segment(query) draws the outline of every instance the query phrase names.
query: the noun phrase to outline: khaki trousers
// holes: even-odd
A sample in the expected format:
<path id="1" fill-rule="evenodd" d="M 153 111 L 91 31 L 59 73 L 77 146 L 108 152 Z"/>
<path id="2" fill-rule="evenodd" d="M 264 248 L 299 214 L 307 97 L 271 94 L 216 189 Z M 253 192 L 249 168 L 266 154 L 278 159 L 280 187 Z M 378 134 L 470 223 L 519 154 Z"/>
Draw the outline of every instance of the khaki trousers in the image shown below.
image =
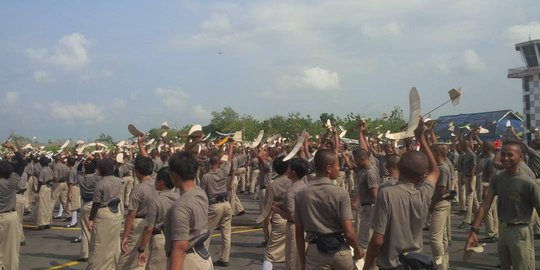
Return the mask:
<path id="1" fill-rule="evenodd" d="M 51 190 L 47 185 L 42 185 L 38 194 L 38 200 L 36 205 L 35 218 L 36 226 L 50 225 L 52 222 L 52 209 Z"/>
<path id="2" fill-rule="evenodd" d="M 452 173 L 452 177 L 451 181 L 450 190 L 452 190 L 456 191 L 456 198 L 459 203 L 460 199 L 460 190 L 459 179 L 459 175 L 457 170 L 454 170 Z"/>
<path id="3" fill-rule="evenodd" d="M 212 270 L 214 269 L 211 257 L 210 257 L 206 260 L 205 260 L 198 255 L 194 253 L 187 253 L 185 257 L 183 267 L 182 269 L 189 270 Z"/>
<path id="4" fill-rule="evenodd" d="M 214 204 L 209 205 L 208 212 L 208 230 L 213 231 L 218 225 L 221 231 L 221 235 L 222 239 L 221 243 L 220 260 L 224 262 L 228 262 L 229 261 L 231 246 L 231 228 L 232 212 L 231 205 L 227 202 L 220 203 Z M 205 242 L 205 247 L 209 250 L 210 246 L 211 238 L 210 236 Z"/>
<path id="5" fill-rule="evenodd" d="M 255 192 L 256 185 L 259 174 L 259 169 L 253 169 L 251 170 L 250 179 L 250 186 L 249 190 L 250 194 L 254 194 Z"/>
<path id="6" fill-rule="evenodd" d="M 18 270 L 19 268 L 20 240 L 21 238 L 20 234 L 19 219 L 16 212 L 7 212 L 0 215 L 0 269 L 4 270 Z"/>
<path id="7" fill-rule="evenodd" d="M 535 263 L 534 240 L 531 227 L 526 225 L 507 226 L 503 224 L 500 224 L 500 237 L 497 243 L 498 253 L 502 270 L 508 270 L 512 269 L 517 270 L 531 270 L 535 269 Z"/>
<path id="8" fill-rule="evenodd" d="M 531 223 L 533 226 L 533 232 L 536 236 L 536 234 L 540 234 L 540 217 L 539 217 L 537 212 L 535 211 L 533 211 L 531 222 Z M 540 178 L 537 178 L 535 181 L 538 186 L 540 187 Z"/>
<path id="9" fill-rule="evenodd" d="M 491 237 L 498 237 L 499 235 L 499 224 L 497 208 L 497 197 L 495 197 L 491 206 L 484 218 L 484 220 L 486 228 L 486 233 Z M 533 211 L 533 216 L 536 212 L 537 211 Z"/>
<path id="10" fill-rule="evenodd" d="M 137 248 L 139 247 L 141 239 L 146 223 L 143 218 L 135 218 L 130 232 L 128 238 L 127 251 L 121 254 L 118 261 L 117 269 L 121 270 L 123 269 L 127 270 L 134 269 L 145 269 L 145 265 L 141 266 L 138 265 L 138 253 Z M 148 248 L 145 248 L 145 252 L 146 252 L 148 256 Z"/>
<path id="11" fill-rule="evenodd" d="M 270 236 L 264 254 L 264 260 L 272 262 L 272 263 L 285 262 L 285 248 L 286 232 L 287 220 L 282 218 L 280 215 L 273 213 L 272 212 L 270 220 L 271 225 Z"/>
<path id="12" fill-rule="evenodd" d="M 71 194 L 68 194 L 70 200 L 68 204 L 67 202 L 67 207 L 65 210 L 69 212 L 75 211 L 81 208 L 81 203 L 80 190 L 78 186 L 77 185 L 73 185 L 75 186 L 72 186 Z"/>
<path id="13" fill-rule="evenodd" d="M 441 260 L 442 263 L 437 265 L 437 270 L 447 270 L 449 267 L 448 235 L 446 231 L 447 229 L 448 217 L 450 216 L 451 204 L 449 201 L 444 200 L 435 204 L 431 215 L 430 234 L 431 235 L 430 239 L 432 254 L 435 261 Z"/>
<path id="14" fill-rule="evenodd" d="M 67 194 L 68 188 L 66 183 L 64 182 L 60 182 L 62 183 L 58 183 L 53 186 L 52 197 L 52 207 L 51 211 L 53 210 L 55 206 L 58 199 L 60 199 L 60 202 L 65 210 L 67 210 Z"/>
<path id="15" fill-rule="evenodd" d="M 30 204 L 34 204 L 36 201 L 36 193 L 33 191 L 37 189 L 37 178 L 34 176 L 30 176 L 28 177 L 27 186 L 27 190 L 25 193 L 25 194 L 27 197 L 28 201 Z"/>
<path id="16" fill-rule="evenodd" d="M 346 176 L 344 171 L 340 171 L 338 174 L 338 176 L 336 181 L 337 186 L 346 190 L 348 190 L 348 184 L 346 180 Z"/>
<path id="17" fill-rule="evenodd" d="M 245 167 L 241 167 L 237 169 L 237 173 L 238 181 L 239 188 L 241 192 L 244 192 L 246 187 L 246 177 L 247 171 Z"/>
<path id="18" fill-rule="evenodd" d="M 148 270 L 162 270 L 167 268 L 167 259 L 165 249 L 165 236 L 162 234 L 157 234 L 152 236 L 149 244 L 150 248 L 149 256 L 147 261 L 146 268 Z"/>
<path id="19" fill-rule="evenodd" d="M 237 215 L 240 212 L 244 211 L 244 208 L 241 202 L 236 193 L 238 184 L 238 180 L 237 176 L 233 176 L 232 179 L 230 187 L 230 192 L 229 197 L 233 215 Z"/>
<path id="20" fill-rule="evenodd" d="M 117 213 L 112 213 L 107 206 L 98 210 L 94 223 L 94 229 L 91 233 L 90 252 L 89 261 L 86 269 L 89 270 L 94 269 L 98 270 L 105 269 L 116 269 L 117 263 L 120 253 L 120 235 L 122 220 L 119 212 Z"/>
<path id="21" fill-rule="evenodd" d="M 305 270 L 350 270 L 354 269 L 353 260 L 351 252 L 348 246 L 339 251 L 334 254 L 330 254 L 319 251 L 315 244 L 309 244 L 307 248 L 306 255 L 306 261 Z"/>
<path id="22" fill-rule="evenodd" d="M 371 219 L 373 211 L 373 205 L 369 205 L 365 206 L 360 206 L 359 211 L 359 215 L 360 221 L 358 235 L 359 242 L 359 246 L 365 250 L 367 249 L 372 233 L 373 232 L 370 226 Z"/>
<path id="23" fill-rule="evenodd" d="M 459 199 L 459 203 L 460 209 L 461 211 L 465 211 L 467 210 L 466 206 L 467 200 L 467 193 L 466 186 L 464 180 L 464 175 L 460 172 L 458 172 L 458 183 L 459 189 L 458 187 Z"/>
<path id="24" fill-rule="evenodd" d="M 476 189 L 476 176 L 464 176 L 463 179 L 466 189 L 466 213 L 465 217 L 464 222 L 470 224 L 472 223 L 473 213 L 474 212 L 475 213 L 479 206 L 478 198 L 477 200 L 475 189 Z"/>
<path id="25" fill-rule="evenodd" d="M 21 238 L 20 241 L 23 242 L 25 241 L 25 237 L 23 228 L 22 226 L 25 207 L 27 200 L 24 194 L 16 194 L 16 209 L 17 215 L 19 219 L 20 234 Z"/>
<path id="26" fill-rule="evenodd" d="M 90 202 L 83 202 L 81 207 L 79 216 L 80 220 L 79 222 L 81 229 L 81 248 L 80 257 L 83 258 L 89 258 L 89 248 L 91 240 L 91 232 L 89 229 L 89 219 L 92 206 L 92 201 L 88 201 Z"/>
<path id="27" fill-rule="evenodd" d="M 298 255 L 296 242 L 295 231 L 295 223 L 287 222 L 286 231 L 285 255 L 285 270 L 300 270 L 300 260 Z"/>

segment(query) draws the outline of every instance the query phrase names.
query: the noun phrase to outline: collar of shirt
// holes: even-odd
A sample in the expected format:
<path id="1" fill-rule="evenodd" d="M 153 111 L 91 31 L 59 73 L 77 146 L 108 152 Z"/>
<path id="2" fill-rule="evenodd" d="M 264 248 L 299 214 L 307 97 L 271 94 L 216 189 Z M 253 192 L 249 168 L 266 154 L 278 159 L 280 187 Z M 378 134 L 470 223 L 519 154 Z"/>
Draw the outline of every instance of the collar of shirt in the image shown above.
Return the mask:
<path id="1" fill-rule="evenodd" d="M 320 177 L 316 178 L 310 181 L 311 184 L 331 184 L 331 179 L 330 179 L 327 177 Z"/>

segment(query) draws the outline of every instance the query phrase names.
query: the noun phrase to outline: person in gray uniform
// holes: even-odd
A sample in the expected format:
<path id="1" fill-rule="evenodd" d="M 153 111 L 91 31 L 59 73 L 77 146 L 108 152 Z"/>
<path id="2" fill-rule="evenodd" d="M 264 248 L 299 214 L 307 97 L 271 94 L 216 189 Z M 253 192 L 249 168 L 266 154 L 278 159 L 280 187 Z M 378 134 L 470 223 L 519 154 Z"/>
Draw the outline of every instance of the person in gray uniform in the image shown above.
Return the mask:
<path id="1" fill-rule="evenodd" d="M 501 265 L 501 269 L 535 269 L 535 257 L 532 227 L 530 223 L 533 211 L 540 212 L 540 189 L 532 177 L 527 175 L 524 171 L 521 164 L 524 158 L 521 142 L 506 142 L 503 146 L 501 153 L 502 164 L 504 168 L 503 172 L 493 177 L 486 195 L 483 202 L 477 212 L 467 241 L 465 247 L 466 250 L 479 245 L 477 234 L 479 233 L 479 227 L 485 215 L 491 207 L 494 197 L 498 195 L 497 207 L 500 223 L 499 238 L 497 244 L 498 255 Z"/>
<path id="2" fill-rule="evenodd" d="M 208 270 L 213 269 L 212 260 L 204 243 L 210 235 L 208 228 L 208 198 L 205 192 L 200 187 L 195 184 L 195 179 L 198 168 L 197 158 L 191 152 L 178 152 L 169 158 L 169 164 L 174 185 L 179 189 L 181 194 L 179 199 L 175 201 L 168 214 L 165 220 L 165 235 L 166 241 L 165 248 L 167 256 L 169 259 L 169 270 L 187 269 L 194 270 Z"/>
<path id="3" fill-rule="evenodd" d="M 167 259 L 165 249 L 165 237 L 163 233 L 163 226 L 166 215 L 174 202 L 179 198 L 179 194 L 172 190 L 174 187 L 170 174 L 170 169 L 167 167 L 162 167 L 157 173 L 155 183 L 155 187 L 158 193 L 149 203 L 145 220 L 146 224 L 144 230 L 140 243 L 137 249 L 138 254 L 138 265 L 142 266 L 146 265 L 146 269 L 152 270 L 167 269 Z M 149 251 L 145 252 L 148 246 Z"/>
<path id="4" fill-rule="evenodd" d="M 9 161 L 3 160 L 0 163 L 0 265 L 3 269 L 12 270 L 19 270 L 19 265 L 20 243 L 21 238 L 20 233 L 20 222 L 15 208 L 16 206 L 16 193 L 20 177 L 15 173 L 12 165 Z"/>
<path id="5" fill-rule="evenodd" d="M 314 161 L 317 177 L 311 180 L 309 184 L 297 193 L 295 201 L 295 232 L 298 255 L 300 259 L 300 269 L 353 269 L 353 261 L 363 257 L 357 241 L 357 237 L 353 229 L 352 221 L 353 217 L 349 195 L 347 191 L 332 184 L 331 179 L 336 179 L 339 173 L 339 162 L 334 150 L 320 149 L 315 154 Z M 351 254 L 350 246 L 354 251 L 354 258 Z M 306 251 L 305 242 L 309 243 Z"/>

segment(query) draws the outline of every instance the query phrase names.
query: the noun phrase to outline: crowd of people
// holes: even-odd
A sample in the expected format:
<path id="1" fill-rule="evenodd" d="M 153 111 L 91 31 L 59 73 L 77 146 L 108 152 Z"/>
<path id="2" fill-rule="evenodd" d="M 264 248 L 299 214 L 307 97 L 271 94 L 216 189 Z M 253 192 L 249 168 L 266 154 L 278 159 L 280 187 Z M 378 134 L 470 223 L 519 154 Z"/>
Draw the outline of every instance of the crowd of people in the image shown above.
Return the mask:
<path id="1" fill-rule="evenodd" d="M 257 222 L 262 224 L 265 247 L 261 269 L 268 270 L 276 263 L 285 263 L 286 269 L 356 269 L 358 260 L 363 259 L 363 269 L 450 269 L 448 246 L 452 238 L 450 214 L 453 204 L 465 218 L 460 227 L 471 230 L 464 249 L 468 251 L 486 242 L 497 243 L 501 269 L 535 269 L 534 238 L 540 236 L 540 150 L 540 139 L 533 140 L 530 147 L 521 142 L 510 126 L 512 137 L 506 138 L 501 146 L 495 147 L 494 142 L 481 140 L 477 128 L 462 133 L 450 142 L 440 144 L 433 130 L 434 122 L 424 123 L 421 118 L 413 137 L 397 142 L 368 137 L 366 122 L 360 121 L 358 145 L 344 143 L 332 127 L 315 142 L 306 133 L 298 151 L 283 143 L 271 143 L 249 147 L 230 138 L 216 143 L 202 141 L 202 134 L 192 135 L 181 150 L 172 147 L 157 147 L 148 153 L 143 133 L 137 137 L 138 151 L 117 150 L 90 154 L 64 152 L 54 155 L 54 161 L 46 156 L 24 152 L 12 140 L 2 144 L 13 153 L 0 161 L 0 269 L 19 269 L 20 246 L 26 243 L 21 219 L 31 212 L 37 230 L 49 230 L 53 219 L 68 218 L 68 227 L 81 227 L 81 235 L 73 241 L 81 243 L 80 260 L 88 262 L 87 269 L 209 269 L 229 266 L 231 251 L 231 220 L 246 213 L 237 193 L 250 193 L 258 200 L 260 213 Z M 211 233 L 218 229 L 221 234 L 219 257 L 212 261 L 210 249 Z M 429 229 L 431 256 L 423 252 L 423 229 Z M 485 224 L 486 237 L 479 237 L 481 223 Z M 59 211 L 54 215 L 55 206 L 59 201 Z"/>

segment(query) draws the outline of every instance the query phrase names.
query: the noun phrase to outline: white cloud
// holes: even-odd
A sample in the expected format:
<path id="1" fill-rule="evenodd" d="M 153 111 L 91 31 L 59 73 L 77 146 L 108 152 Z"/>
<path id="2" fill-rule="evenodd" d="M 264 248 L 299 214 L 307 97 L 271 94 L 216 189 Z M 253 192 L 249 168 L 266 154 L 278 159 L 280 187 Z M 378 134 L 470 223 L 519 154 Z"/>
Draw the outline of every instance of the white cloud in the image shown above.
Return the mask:
<path id="1" fill-rule="evenodd" d="M 227 15 L 223 14 L 213 14 L 210 19 L 202 23 L 202 28 L 207 31 L 218 32 L 226 32 L 232 30 L 232 28 L 231 24 Z"/>
<path id="2" fill-rule="evenodd" d="M 94 104 L 90 103 L 65 104 L 58 102 L 53 102 L 48 107 L 50 115 L 54 118 L 69 121 L 82 121 L 90 124 L 104 122 L 104 116 L 102 110 Z"/>
<path id="3" fill-rule="evenodd" d="M 396 38 L 401 36 L 401 29 L 400 25 L 396 22 L 388 22 L 388 23 L 380 25 L 376 25 L 366 24 L 362 25 L 361 30 L 363 34 L 369 37 L 374 38 Z"/>
<path id="4" fill-rule="evenodd" d="M 338 73 L 318 67 L 306 67 L 304 70 L 304 75 L 301 79 L 302 84 L 307 87 L 311 87 L 320 90 L 335 90 L 340 88 L 340 81 Z"/>
<path id="5" fill-rule="evenodd" d="M 19 93 L 17 92 L 9 91 L 5 93 L 4 102 L 5 105 L 9 107 L 14 106 L 19 100 Z"/>
<path id="6" fill-rule="evenodd" d="M 53 82 L 54 80 L 51 75 L 47 72 L 42 70 L 37 70 L 39 71 L 35 71 L 33 76 L 36 83 L 46 83 Z"/>
<path id="7" fill-rule="evenodd" d="M 156 88 L 154 91 L 156 95 L 160 98 L 163 105 L 167 108 L 171 110 L 177 111 L 181 111 L 185 109 L 186 103 L 189 97 L 185 92 L 181 90 L 177 90 L 161 88 Z"/>
<path id="8" fill-rule="evenodd" d="M 532 39 L 540 39 L 540 22 L 536 21 L 533 21 L 526 24 L 514 25 L 506 29 L 504 35 L 508 42 L 510 46 L 511 45 L 529 40 L 529 34 Z"/>
<path id="9" fill-rule="evenodd" d="M 193 106 L 192 111 L 193 114 L 196 119 L 201 120 L 206 120 L 210 119 L 210 112 L 205 109 L 201 104 L 196 104 L 198 105 Z"/>
<path id="10" fill-rule="evenodd" d="M 117 97 L 112 100 L 111 107 L 115 110 L 121 110 L 126 108 L 127 103 L 124 99 L 120 98 Z"/>
<path id="11" fill-rule="evenodd" d="M 80 69 L 86 66 L 90 61 L 87 47 L 89 43 L 85 36 L 79 33 L 74 33 L 64 36 L 60 39 L 53 52 L 45 48 L 30 48 L 26 50 L 27 56 L 32 60 L 41 65 L 51 65 L 63 68 L 63 69 L 71 71 Z"/>
<path id="12" fill-rule="evenodd" d="M 466 50 L 463 56 L 463 58 L 465 66 L 469 71 L 476 72 L 484 70 L 486 66 L 482 59 L 480 57 L 474 50 L 470 49 L 469 49 L 467 50 Z"/>

